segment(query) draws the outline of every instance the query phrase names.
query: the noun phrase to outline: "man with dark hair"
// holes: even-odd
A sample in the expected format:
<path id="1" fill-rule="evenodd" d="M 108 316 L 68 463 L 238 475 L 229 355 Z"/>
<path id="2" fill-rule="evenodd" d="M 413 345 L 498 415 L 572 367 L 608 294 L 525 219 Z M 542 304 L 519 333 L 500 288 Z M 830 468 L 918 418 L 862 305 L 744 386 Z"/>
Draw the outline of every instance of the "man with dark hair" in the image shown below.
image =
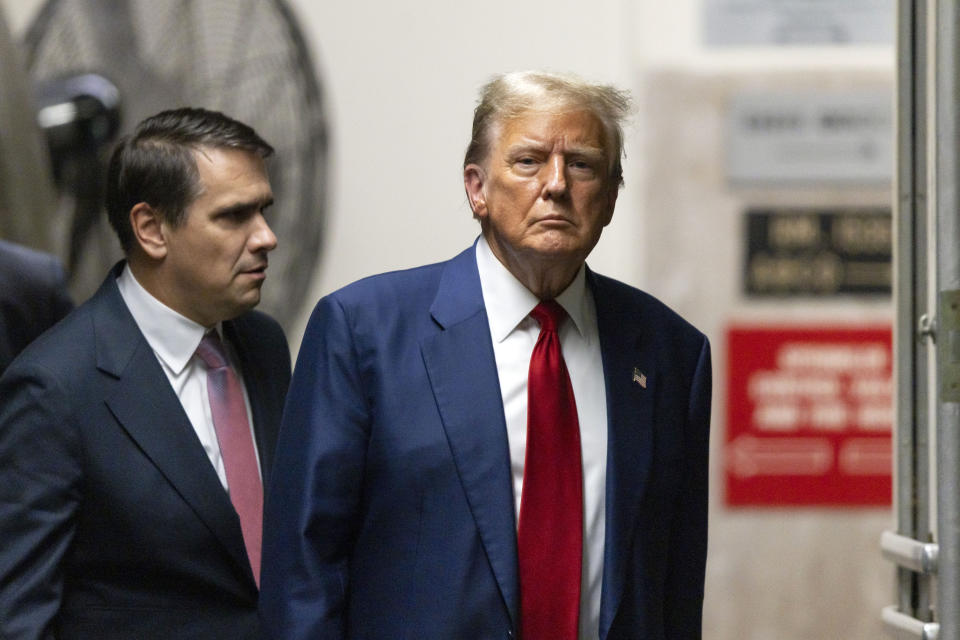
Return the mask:
<path id="1" fill-rule="evenodd" d="M 17 354 L 44 331 L 66 316 L 74 306 L 67 290 L 66 278 L 62 264 L 55 256 L 20 245 L 0 240 L 0 375 Z"/>
<path id="2" fill-rule="evenodd" d="M 334 640 L 368 638 L 574 640 L 692 640 L 700 638 L 706 548 L 708 435 L 711 387 L 710 348 L 705 336 L 652 296 L 590 271 L 584 263 L 611 218 L 622 181 L 622 122 L 629 98 L 617 89 L 553 73 L 523 72 L 498 77 L 483 89 L 463 170 L 466 194 L 482 233 L 473 246 L 448 262 L 363 279 L 320 300 L 307 327 L 287 401 L 266 513 L 261 613 L 265 634 L 278 640 Z"/>
<path id="3" fill-rule="evenodd" d="M 12 640 L 41 638 L 102 639 L 256 638 L 263 482 L 268 476 L 290 370 L 289 347 L 277 322 L 252 309 L 259 301 L 269 253 L 278 243 L 263 215 L 273 198 L 264 160 L 273 150 L 251 128 L 214 111 L 178 108 L 147 119 L 115 149 L 107 178 L 108 215 L 126 254 L 92 298 L 25 350 L 0 380 L 0 637 Z"/>

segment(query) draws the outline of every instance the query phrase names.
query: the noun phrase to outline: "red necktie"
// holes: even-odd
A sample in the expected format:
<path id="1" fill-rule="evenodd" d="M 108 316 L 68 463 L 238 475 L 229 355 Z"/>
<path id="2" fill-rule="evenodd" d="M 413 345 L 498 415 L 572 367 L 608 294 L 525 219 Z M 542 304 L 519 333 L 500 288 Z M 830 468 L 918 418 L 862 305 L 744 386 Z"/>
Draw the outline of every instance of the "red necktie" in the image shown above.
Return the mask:
<path id="1" fill-rule="evenodd" d="M 207 381 L 208 396 L 215 429 L 226 473 L 230 498 L 239 517 L 246 550 L 255 580 L 259 586 L 262 526 L 263 491 L 242 388 L 236 375 L 229 365 L 221 342 L 216 332 L 209 332 L 203 339 L 197 349 L 197 354 L 208 368 Z"/>
<path id="2" fill-rule="evenodd" d="M 578 633 L 582 547 L 582 482 L 580 437 L 576 405 L 570 380 L 562 354 L 557 327 L 567 314 L 555 300 L 539 303 L 531 314 L 540 324 L 541 330 L 531 358 L 528 379 L 528 425 L 518 533 L 522 640 L 576 640 Z"/>

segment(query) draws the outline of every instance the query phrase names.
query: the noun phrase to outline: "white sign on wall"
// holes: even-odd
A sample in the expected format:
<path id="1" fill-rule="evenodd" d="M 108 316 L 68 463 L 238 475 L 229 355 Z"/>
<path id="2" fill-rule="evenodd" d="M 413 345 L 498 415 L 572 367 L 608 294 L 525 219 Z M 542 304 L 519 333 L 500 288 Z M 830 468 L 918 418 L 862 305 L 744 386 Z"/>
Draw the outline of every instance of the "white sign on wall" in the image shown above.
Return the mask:
<path id="1" fill-rule="evenodd" d="M 703 0 L 704 41 L 709 46 L 777 45 L 814 45 L 893 44 L 896 9 L 894 0 Z"/>
<path id="2" fill-rule="evenodd" d="M 882 184 L 891 181 L 893 162 L 893 97 L 885 90 L 824 91 L 749 91 L 735 94 L 728 105 L 726 124 L 726 157 L 728 179 L 736 183 L 831 183 Z"/>

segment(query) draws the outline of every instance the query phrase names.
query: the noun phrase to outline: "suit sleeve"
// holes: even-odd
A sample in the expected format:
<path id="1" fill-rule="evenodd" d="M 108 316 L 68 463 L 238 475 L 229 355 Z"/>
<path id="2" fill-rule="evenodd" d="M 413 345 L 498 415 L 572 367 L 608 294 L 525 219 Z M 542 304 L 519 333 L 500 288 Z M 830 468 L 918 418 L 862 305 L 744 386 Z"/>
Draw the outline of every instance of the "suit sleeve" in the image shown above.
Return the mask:
<path id="1" fill-rule="evenodd" d="M 369 428 L 369 413 L 358 363 L 357 347 L 345 311 L 336 299 L 328 297 L 320 300 L 308 324 L 293 375 L 281 425 L 275 463 L 265 507 L 260 610 L 263 631 L 267 637 L 282 640 L 331 640 L 345 638 L 349 588 L 349 563 L 357 522 Z"/>
<path id="2" fill-rule="evenodd" d="M 53 258 L 48 268 L 49 283 L 48 288 L 50 297 L 49 306 L 48 324 L 44 328 L 54 325 L 68 314 L 74 308 L 74 304 L 68 292 L 66 275 L 60 261 Z"/>
<path id="3" fill-rule="evenodd" d="M 685 434 L 682 486 L 678 509 L 672 524 L 671 544 L 672 556 L 669 564 L 672 568 L 668 580 L 664 613 L 666 629 L 665 637 L 677 640 L 699 640 L 702 635 L 702 613 L 707 545 L 709 429 L 711 407 L 712 379 L 710 345 L 704 336 L 691 385 Z"/>
<path id="4" fill-rule="evenodd" d="M 81 469 L 79 440 L 65 412 L 70 405 L 63 390 L 48 372 L 24 362 L 13 366 L 0 380 L 0 490 L 0 538 L 3 542 L 0 554 L 0 637 L 11 640 L 28 640 L 53 637 L 52 628 L 60 607 L 62 592 L 62 562 L 72 539 L 75 526 L 74 517 L 80 503 Z"/>

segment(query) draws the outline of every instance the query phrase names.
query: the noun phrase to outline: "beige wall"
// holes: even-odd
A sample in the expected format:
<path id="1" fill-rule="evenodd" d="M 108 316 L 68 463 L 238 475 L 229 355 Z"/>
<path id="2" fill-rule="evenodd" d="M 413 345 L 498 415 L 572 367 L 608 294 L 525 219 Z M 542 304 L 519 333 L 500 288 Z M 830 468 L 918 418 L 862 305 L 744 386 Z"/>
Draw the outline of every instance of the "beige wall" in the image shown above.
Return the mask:
<path id="1" fill-rule="evenodd" d="M 704 638 L 721 640 L 827 640 L 880 638 L 879 608 L 893 603 L 893 569 L 879 555 L 878 542 L 882 530 L 892 525 L 889 509 L 844 510 L 783 508 L 729 509 L 723 506 L 723 450 L 727 363 L 725 331 L 730 324 L 773 325 L 881 325 L 891 323 L 891 301 L 781 300 L 754 302 L 741 295 L 743 212 L 750 206 L 856 207 L 889 205 L 889 191 L 883 187 L 779 188 L 734 188 L 726 181 L 722 163 L 725 139 L 724 106 L 744 87 L 781 91 L 785 89 L 890 89 L 890 79 L 885 73 L 842 70 L 771 72 L 658 70 L 645 73 L 643 111 L 649 129 L 642 148 L 644 157 L 654 158 L 645 174 L 644 205 L 648 241 L 644 253 L 646 289 L 673 304 L 711 337 L 714 360 L 714 405 L 711 450 L 711 514 Z M 672 242 L 655 242 L 655 238 L 671 238 Z"/>
<path id="2" fill-rule="evenodd" d="M 477 87 L 496 71 L 533 67 L 572 71 L 634 89 L 640 109 L 627 141 L 626 183 L 614 220 L 589 262 L 595 269 L 649 290 L 688 316 L 711 336 L 715 351 L 714 442 L 723 437 L 723 326 L 740 311 L 730 283 L 740 275 L 733 258 L 739 225 L 731 223 L 738 203 L 719 180 L 722 136 L 718 117 L 731 76 L 772 78 L 784 69 L 815 84 L 819 76 L 856 79 L 865 73 L 891 80 L 891 48 L 807 49 L 720 52 L 704 50 L 698 41 L 700 0 L 599 0 L 595 2 L 490 0 L 481 4 L 425 0 L 413 3 L 361 0 L 342 2 L 290 1 L 307 35 L 324 86 L 332 130 L 327 236 L 311 299 L 304 302 L 304 315 L 315 298 L 366 274 L 447 258 L 469 244 L 478 230 L 466 206 L 459 172 Z M 877 539 L 891 519 L 887 510 L 835 511 L 786 509 L 729 511 L 720 504 L 720 458 L 715 455 L 704 637 L 708 640 L 795 640 L 870 639 L 880 637 L 879 608 L 893 602 L 892 569 L 880 559 Z M 0 0 L 14 30 L 20 33 L 38 4 L 37 0 Z M 848 318 L 888 318 L 889 307 L 885 303 L 809 312 Z M 691 119 L 703 128 L 693 132 L 669 129 Z M 689 171 L 692 162 L 707 173 Z M 290 337 L 297 347 L 299 331 Z"/>

